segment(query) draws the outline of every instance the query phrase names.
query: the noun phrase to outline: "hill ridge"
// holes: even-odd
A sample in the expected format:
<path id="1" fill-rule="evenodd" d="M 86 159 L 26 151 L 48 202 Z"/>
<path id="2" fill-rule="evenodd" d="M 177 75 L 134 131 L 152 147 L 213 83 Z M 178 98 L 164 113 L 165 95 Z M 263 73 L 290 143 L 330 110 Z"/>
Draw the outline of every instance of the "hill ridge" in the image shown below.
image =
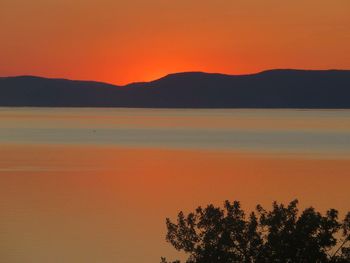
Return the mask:
<path id="1" fill-rule="evenodd" d="M 11 77 L 0 77 L 0 106 L 88 107 L 134 107 L 157 108 L 350 108 L 350 70 L 341 70 L 333 69 L 323 70 L 273 69 L 252 74 L 238 75 L 232 75 L 217 73 L 209 73 L 197 71 L 172 73 L 158 79 L 148 82 L 137 82 L 121 86 L 97 81 L 75 80 L 60 78 L 49 78 L 27 75 Z"/>

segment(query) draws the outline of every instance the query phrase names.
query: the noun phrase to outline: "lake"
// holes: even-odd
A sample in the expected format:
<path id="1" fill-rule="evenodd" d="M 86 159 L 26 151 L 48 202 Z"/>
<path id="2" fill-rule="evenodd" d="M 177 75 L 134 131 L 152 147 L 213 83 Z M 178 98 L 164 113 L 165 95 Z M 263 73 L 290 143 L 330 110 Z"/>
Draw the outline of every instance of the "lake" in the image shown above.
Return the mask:
<path id="1" fill-rule="evenodd" d="M 258 203 L 269 208 L 272 201 L 288 202 L 295 198 L 300 199 L 300 207 L 313 206 L 323 212 L 330 207 L 339 209 L 343 213 L 350 209 L 350 110 L 196 110 L 57 108 L 0 108 L 0 248 L 1 262 L 12 263 L 64 263 L 159 262 L 161 255 L 173 259 L 182 257 L 165 241 L 165 217 L 174 219 L 180 210 L 187 212 L 194 210 L 197 206 L 212 203 L 220 205 L 225 199 L 241 201 L 243 208 L 250 212 Z"/>

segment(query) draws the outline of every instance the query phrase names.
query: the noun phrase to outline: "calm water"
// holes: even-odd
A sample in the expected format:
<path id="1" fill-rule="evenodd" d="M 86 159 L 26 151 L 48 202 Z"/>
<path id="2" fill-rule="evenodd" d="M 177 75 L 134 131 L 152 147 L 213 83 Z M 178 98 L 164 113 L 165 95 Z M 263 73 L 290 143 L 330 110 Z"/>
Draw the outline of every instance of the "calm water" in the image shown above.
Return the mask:
<path id="1" fill-rule="evenodd" d="M 0 262 L 13 263 L 34 263 L 159 262 L 160 256 L 181 257 L 165 241 L 165 217 L 174 217 L 179 210 L 188 211 L 211 202 L 219 204 L 226 199 L 242 201 L 243 207 L 250 211 L 258 203 L 268 206 L 274 199 L 285 203 L 296 197 L 300 199 L 302 207 L 312 205 L 321 210 L 333 207 L 346 211 L 350 209 L 350 194 L 348 190 L 350 183 L 350 111 L 303 110 L 151 110 L 129 109 L 59 109 L 37 108 L 0 108 Z"/>

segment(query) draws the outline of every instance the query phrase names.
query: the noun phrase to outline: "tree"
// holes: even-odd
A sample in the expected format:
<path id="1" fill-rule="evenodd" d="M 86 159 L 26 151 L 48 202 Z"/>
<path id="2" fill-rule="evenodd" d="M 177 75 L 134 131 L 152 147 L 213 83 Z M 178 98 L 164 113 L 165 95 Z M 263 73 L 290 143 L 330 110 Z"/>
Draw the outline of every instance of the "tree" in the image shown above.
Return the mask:
<path id="1" fill-rule="evenodd" d="M 255 211 L 247 216 L 238 201 L 231 202 L 225 201 L 223 209 L 210 204 L 205 208 L 199 207 L 192 213 L 186 215 L 182 212 L 178 213 L 177 222 L 173 223 L 168 217 L 166 221 L 167 231 L 166 239 L 176 250 L 185 252 L 188 256 L 186 263 L 233 263 L 237 262 L 248 263 L 288 262 L 343 263 L 350 263 L 350 211 L 342 222 L 338 221 L 338 211 L 334 209 L 328 210 L 324 216 L 311 207 L 306 209 L 300 213 L 297 207 L 299 201 L 295 200 L 286 205 L 274 202 L 270 211 L 265 210 L 262 206 L 258 205 Z M 169 263 L 163 257 L 161 263 Z M 181 261 L 174 261 L 171 263 L 178 263 Z"/>

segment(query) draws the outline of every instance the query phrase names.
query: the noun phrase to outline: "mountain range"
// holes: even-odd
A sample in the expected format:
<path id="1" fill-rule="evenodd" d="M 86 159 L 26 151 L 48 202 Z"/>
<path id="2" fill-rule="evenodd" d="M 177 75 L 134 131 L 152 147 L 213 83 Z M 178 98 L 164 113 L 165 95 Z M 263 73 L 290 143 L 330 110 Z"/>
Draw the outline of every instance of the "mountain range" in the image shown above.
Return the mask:
<path id="1" fill-rule="evenodd" d="M 310 109 L 314 108 L 337 109 L 350 108 L 350 70 L 309 70 L 275 69 L 247 75 L 230 75 L 196 72 L 189 72 L 170 74 L 155 81 L 134 83 L 123 86 L 118 86 L 100 82 L 88 81 L 79 81 L 63 79 L 53 79 L 30 76 L 0 77 L 0 106 L 25 106 L 48 107 L 114 107 L 157 108 L 306 108 Z"/>

